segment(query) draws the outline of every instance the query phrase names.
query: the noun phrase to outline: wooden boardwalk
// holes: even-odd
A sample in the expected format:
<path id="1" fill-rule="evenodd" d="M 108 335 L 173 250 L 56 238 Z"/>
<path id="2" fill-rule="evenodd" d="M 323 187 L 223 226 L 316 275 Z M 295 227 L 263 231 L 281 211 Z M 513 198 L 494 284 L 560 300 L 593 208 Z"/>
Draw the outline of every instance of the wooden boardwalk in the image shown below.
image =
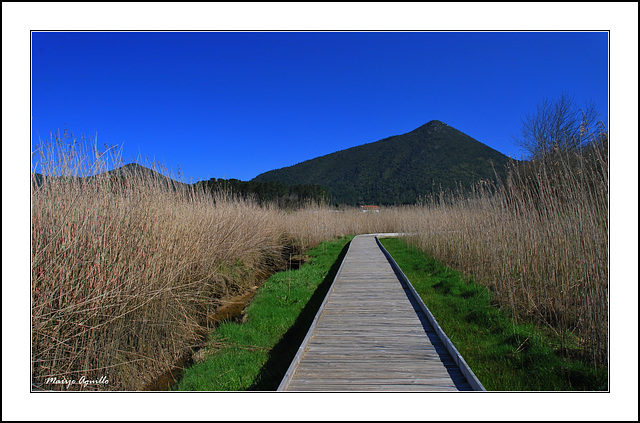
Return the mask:
<path id="1" fill-rule="evenodd" d="M 415 293 L 393 260 L 389 259 L 373 235 L 360 235 L 353 239 L 331 288 L 295 358 L 278 389 L 290 391 L 455 391 L 484 390 L 455 349 L 444 335 L 444 342 L 438 334 L 441 330 Z"/>

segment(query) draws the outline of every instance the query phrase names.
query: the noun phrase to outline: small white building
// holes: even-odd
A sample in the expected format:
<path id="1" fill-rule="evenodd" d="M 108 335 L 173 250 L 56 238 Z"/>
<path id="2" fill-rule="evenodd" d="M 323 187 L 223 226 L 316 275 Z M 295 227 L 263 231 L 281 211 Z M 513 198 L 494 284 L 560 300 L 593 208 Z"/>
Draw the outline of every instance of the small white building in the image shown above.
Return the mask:
<path id="1" fill-rule="evenodd" d="M 378 212 L 380 211 L 380 207 L 376 205 L 361 205 L 360 207 L 359 205 L 359 210 L 363 212 Z"/>

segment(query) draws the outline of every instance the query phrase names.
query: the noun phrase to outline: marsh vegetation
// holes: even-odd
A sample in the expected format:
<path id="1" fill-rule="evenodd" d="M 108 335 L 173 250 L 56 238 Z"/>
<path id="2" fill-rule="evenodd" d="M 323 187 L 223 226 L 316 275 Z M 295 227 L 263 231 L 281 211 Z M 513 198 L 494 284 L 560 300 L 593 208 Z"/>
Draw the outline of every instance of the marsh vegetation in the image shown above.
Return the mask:
<path id="1" fill-rule="evenodd" d="M 471 192 L 444 191 L 421 199 L 417 204 L 384 208 L 378 213 L 363 213 L 354 208 L 336 210 L 326 205 L 309 203 L 302 211 L 288 211 L 225 191 L 205 191 L 189 183 L 167 183 L 166 170 L 147 164 L 155 172 L 141 172 L 130 166 L 127 176 L 106 172 L 120 164 L 116 149 L 99 150 L 95 144 L 78 142 L 71 133 L 55 134 L 36 151 L 38 168 L 32 170 L 31 235 L 32 385 L 42 389 L 67 389 L 61 385 L 45 385 L 46 378 L 95 379 L 108 375 L 109 383 L 95 389 L 136 390 L 151 382 L 202 340 L 207 331 L 207 318 L 228 298 L 258 286 L 272 273 L 285 269 L 291 258 L 336 237 L 376 232 L 406 232 L 409 244 L 446 265 L 474 278 L 475 282 L 492 293 L 492 306 L 507 311 L 514 320 L 531 322 L 556 335 L 558 354 L 574 355 L 596 369 L 608 367 L 609 210 L 608 137 L 603 127 L 577 148 L 550 148 L 544 156 L 524 162 L 512 162 L 504 178 L 476 184 Z"/>

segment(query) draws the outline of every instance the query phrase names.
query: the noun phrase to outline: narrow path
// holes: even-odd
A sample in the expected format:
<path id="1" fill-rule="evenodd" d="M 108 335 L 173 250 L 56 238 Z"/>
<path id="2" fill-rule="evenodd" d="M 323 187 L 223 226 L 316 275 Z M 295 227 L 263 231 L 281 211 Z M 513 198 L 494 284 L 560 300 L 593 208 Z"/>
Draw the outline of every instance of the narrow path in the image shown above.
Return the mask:
<path id="1" fill-rule="evenodd" d="M 373 235 L 361 235 L 354 238 L 331 288 L 304 342 L 278 390 L 299 391 L 451 391 L 479 389 L 479 382 L 469 384 L 467 372 L 461 371 L 460 360 L 454 359 L 445 343 L 441 340 L 421 305 L 404 281 L 400 271 L 392 266 Z"/>

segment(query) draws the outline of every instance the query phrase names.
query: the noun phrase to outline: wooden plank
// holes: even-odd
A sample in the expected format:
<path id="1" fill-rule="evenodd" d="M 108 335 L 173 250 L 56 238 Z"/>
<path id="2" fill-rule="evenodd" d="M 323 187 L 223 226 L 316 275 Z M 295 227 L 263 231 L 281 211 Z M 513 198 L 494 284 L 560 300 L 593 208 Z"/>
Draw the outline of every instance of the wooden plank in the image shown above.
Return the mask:
<path id="1" fill-rule="evenodd" d="M 349 391 L 364 392 L 448 392 L 464 390 L 454 386 L 445 386 L 429 384 L 356 384 L 352 383 L 348 384 L 328 384 L 302 385 L 294 383 L 288 391 L 315 392 L 345 392 Z"/>
<path id="2" fill-rule="evenodd" d="M 357 236 L 353 240 L 326 297 L 278 390 L 329 391 L 335 390 L 378 391 L 415 391 L 468 390 L 472 389 L 449 351 L 436 335 L 433 328 L 406 286 L 406 281 L 402 280 L 373 236 Z"/>

